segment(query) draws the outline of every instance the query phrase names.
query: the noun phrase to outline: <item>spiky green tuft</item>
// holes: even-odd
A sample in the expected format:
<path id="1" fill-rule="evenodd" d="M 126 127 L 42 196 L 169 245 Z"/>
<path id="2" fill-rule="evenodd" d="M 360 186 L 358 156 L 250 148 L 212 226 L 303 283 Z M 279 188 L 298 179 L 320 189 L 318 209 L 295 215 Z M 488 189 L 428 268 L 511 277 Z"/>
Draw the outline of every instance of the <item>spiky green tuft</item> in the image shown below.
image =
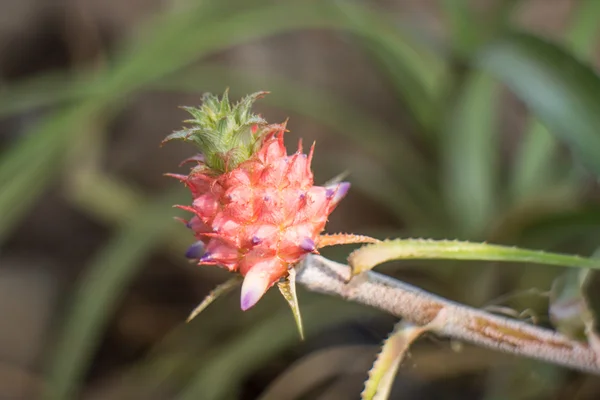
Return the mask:
<path id="1" fill-rule="evenodd" d="M 247 96 L 235 104 L 230 104 L 227 89 L 220 100 L 218 96 L 208 93 L 204 94 L 200 108 L 190 107 L 182 107 L 194 117 L 185 121 L 193 126 L 173 133 L 166 137 L 162 143 L 173 140 L 182 140 L 194 143 L 203 154 L 206 167 L 217 173 L 222 173 L 235 168 L 242 162 L 248 159 L 257 151 L 260 144 L 262 130 L 266 125 L 266 121 L 256 114 L 252 114 L 251 109 L 254 102 L 269 92 L 257 92 Z"/>

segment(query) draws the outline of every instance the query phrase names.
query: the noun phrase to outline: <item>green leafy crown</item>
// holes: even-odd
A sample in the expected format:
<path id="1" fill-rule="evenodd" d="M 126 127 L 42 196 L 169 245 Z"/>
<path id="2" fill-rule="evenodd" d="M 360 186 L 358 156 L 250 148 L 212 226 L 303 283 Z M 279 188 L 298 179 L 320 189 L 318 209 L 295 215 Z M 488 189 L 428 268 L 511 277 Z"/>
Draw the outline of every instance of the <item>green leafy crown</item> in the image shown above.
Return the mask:
<path id="1" fill-rule="evenodd" d="M 165 138 L 163 143 L 173 140 L 181 140 L 194 143 L 204 156 L 206 167 L 218 173 L 223 173 L 234 168 L 242 162 L 248 159 L 257 151 L 266 121 L 258 115 L 252 114 L 251 109 L 254 102 L 269 92 L 258 92 L 248 95 L 235 104 L 230 104 L 227 89 L 220 100 L 218 96 L 208 93 L 204 94 L 200 108 L 190 107 L 181 107 L 191 114 L 193 119 L 183 121 L 193 126 L 174 132 Z"/>

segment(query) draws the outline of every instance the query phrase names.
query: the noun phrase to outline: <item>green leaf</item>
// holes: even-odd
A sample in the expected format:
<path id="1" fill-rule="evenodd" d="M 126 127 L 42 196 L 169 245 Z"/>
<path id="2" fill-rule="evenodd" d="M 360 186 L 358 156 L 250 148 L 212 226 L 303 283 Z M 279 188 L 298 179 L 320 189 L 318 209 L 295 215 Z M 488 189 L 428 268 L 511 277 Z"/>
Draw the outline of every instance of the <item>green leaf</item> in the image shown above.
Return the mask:
<path id="1" fill-rule="evenodd" d="M 595 0 L 578 0 L 577 7 L 574 11 L 570 26 L 566 35 L 566 43 L 570 50 L 577 56 L 583 59 L 588 59 L 594 51 L 598 42 L 598 34 L 600 31 L 600 26 L 598 23 L 598 17 L 600 14 L 600 3 Z"/>
<path id="2" fill-rule="evenodd" d="M 260 117 L 252 113 L 253 102 L 269 93 L 267 92 L 257 92 L 246 96 L 236 103 L 232 105 L 229 100 L 227 88 L 221 99 L 210 93 L 204 93 L 202 103 L 198 108 L 192 107 L 182 107 L 192 115 L 195 119 L 184 121 L 192 125 L 190 128 L 172 133 L 164 139 L 163 143 L 173 140 L 189 141 L 196 145 L 204 157 L 205 165 L 212 170 L 224 173 L 226 168 L 234 168 L 249 158 L 257 149 L 256 143 L 261 143 L 261 138 L 273 130 L 265 127 L 267 123 Z M 253 127 L 258 129 L 255 133 Z"/>
<path id="3" fill-rule="evenodd" d="M 407 322 L 401 321 L 395 327 L 393 331 L 385 341 L 380 351 L 372 368 L 369 372 L 369 378 L 365 383 L 365 387 L 361 395 L 361 400 L 386 400 L 389 398 L 396 373 L 410 346 L 420 335 L 424 333 L 427 329 L 423 327 L 416 326 Z"/>
<path id="4" fill-rule="evenodd" d="M 450 111 L 450 120 L 443 136 L 443 169 L 445 176 L 444 182 L 446 199 L 456 225 L 466 238 L 474 238 L 483 235 L 495 214 L 495 205 L 497 196 L 495 184 L 498 180 L 498 144 L 496 128 L 498 105 L 498 86 L 488 75 L 478 72 L 473 72 L 467 78 L 454 106 Z"/>
<path id="5" fill-rule="evenodd" d="M 546 187 L 554 181 L 558 176 L 557 165 L 554 159 L 556 155 L 557 146 L 557 142 L 548 129 L 537 120 L 532 118 L 529 124 L 520 147 L 516 152 L 516 162 L 512 165 L 511 194 L 514 200 L 519 200 L 538 192 Z"/>
<path id="6" fill-rule="evenodd" d="M 381 263 L 394 260 L 418 259 L 435 260 L 433 259 L 496 261 L 531 263 L 580 268 L 600 269 L 600 260 L 587 258 L 574 255 L 569 255 L 532 250 L 482 243 L 476 243 L 456 241 L 442 241 L 419 239 L 397 239 L 364 246 L 350 254 L 348 261 L 352 268 L 355 275 L 368 270 Z"/>
<path id="7" fill-rule="evenodd" d="M 226 344 L 222 347 L 204 355 L 198 360 L 201 362 L 195 375 L 176 398 L 180 400 L 217 400 L 225 398 L 230 388 L 239 386 L 243 380 L 254 369 L 280 352 L 291 344 L 297 342 L 297 333 L 293 323 L 289 319 L 289 311 L 285 310 L 273 315 L 263 323 L 250 328 L 232 342 Z M 320 297 L 303 302 L 304 323 L 308 334 L 343 321 L 363 315 L 368 315 L 374 311 L 369 309 L 341 303 L 337 299 Z"/>
<path id="8" fill-rule="evenodd" d="M 63 399 L 74 398 L 89 361 L 99 343 L 106 324 L 125 288 L 143 264 L 144 259 L 150 255 L 156 246 L 177 228 L 171 217 L 173 213 L 172 205 L 184 201 L 187 196 L 178 188 L 145 205 L 141 206 L 136 214 L 131 215 L 117 234 L 91 261 L 71 300 L 69 309 L 48 367 L 49 380 L 44 399 Z"/>
<path id="9" fill-rule="evenodd" d="M 16 114 L 28 111 L 41 107 L 45 107 L 67 102 L 90 95 L 94 88 L 91 84 L 90 80 L 75 76 L 71 73 L 59 72 L 61 73 L 44 73 L 43 75 L 31 77 L 21 81 L 13 82 L 3 82 L 3 86 L 0 89 L 0 118 L 7 117 Z"/>
<path id="10" fill-rule="evenodd" d="M 481 9 L 468 0 L 437 0 L 443 13 L 451 35 L 451 48 L 460 56 L 468 56 L 480 46 L 504 30 L 510 21 L 510 16 L 515 8 L 523 0 L 498 0 Z"/>
<path id="11" fill-rule="evenodd" d="M 397 23 L 386 16 L 367 13 L 345 1 L 336 2 L 342 14 L 359 37 L 359 41 L 381 68 L 389 77 L 390 83 L 408 107 L 419 124 L 427 130 L 433 130 L 437 123 L 436 115 L 439 114 L 441 89 L 447 73 L 447 67 L 442 59 L 426 47 L 407 39 L 408 35 L 400 31 Z"/>
<path id="12" fill-rule="evenodd" d="M 522 99 L 543 124 L 549 128 L 559 139 L 567 144 L 576 156 L 596 174 L 600 174 L 600 134 L 597 128 L 600 124 L 600 78 L 590 67 L 582 63 L 566 51 L 557 45 L 528 34 L 520 33 L 513 33 L 485 47 L 478 55 L 475 62 L 482 68 L 507 85 L 518 97 Z"/>
<path id="13" fill-rule="evenodd" d="M 518 150 L 512 173 L 510 190 L 514 199 L 520 199 L 536 193 L 557 179 L 559 175 L 556 162 L 557 141 L 544 125 L 539 120 L 533 119 L 529 122 L 529 127 L 524 135 L 524 141 Z M 566 36 L 566 44 L 574 54 L 582 59 L 589 59 L 595 47 L 599 27 L 597 20 L 600 13 L 600 3 L 596 0 L 583 0 L 578 2 L 576 12 Z"/>
<path id="14" fill-rule="evenodd" d="M 479 43 L 482 30 L 480 25 L 480 21 L 476 16 L 472 8 L 467 0 L 441 0 L 439 3 L 441 8 L 444 12 L 451 35 L 454 48 L 463 53 L 468 53 L 474 49 Z"/>
<path id="15" fill-rule="evenodd" d="M 30 131 L 25 137 L 0 157 L 0 185 L 2 189 L 0 193 L 0 242 L 2 242 L 22 217 L 35 203 L 61 169 L 69 136 L 76 128 L 84 125 L 85 120 L 93 116 L 91 104 L 87 104 L 67 110 L 58 112 L 54 116 Z"/>

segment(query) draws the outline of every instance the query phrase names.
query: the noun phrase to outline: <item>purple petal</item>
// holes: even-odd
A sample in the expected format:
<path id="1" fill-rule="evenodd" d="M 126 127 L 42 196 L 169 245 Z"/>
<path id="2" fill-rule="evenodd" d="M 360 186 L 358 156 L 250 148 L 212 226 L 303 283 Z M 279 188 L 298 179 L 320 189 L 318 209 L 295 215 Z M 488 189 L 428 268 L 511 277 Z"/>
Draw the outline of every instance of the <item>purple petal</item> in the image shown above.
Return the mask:
<path id="1" fill-rule="evenodd" d="M 307 252 L 313 252 L 316 248 L 315 242 L 309 237 L 304 237 L 300 243 L 300 248 L 301 248 Z"/>
<path id="2" fill-rule="evenodd" d="M 346 182 L 342 182 L 335 185 L 326 187 L 326 197 L 334 203 L 338 203 L 347 193 L 350 187 L 350 183 Z"/>
<path id="3" fill-rule="evenodd" d="M 185 254 L 185 257 L 191 259 L 199 259 L 203 256 L 205 247 L 203 242 L 201 241 L 197 241 L 188 248 Z"/>
<path id="4" fill-rule="evenodd" d="M 257 245 L 261 243 L 262 241 L 262 239 L 257 236 L 253 236 L 251 240 L 251 241 L 253 245 Z"/>
<path id="5" fill-rule="evenodd" d="M 244 278 L 241 291 L 241 309 L 245 311 L 254 306 L 264 294 L 268 288 L 269 281 L 267 276 L 261 271 L 257 271 L 251 269 Z"/>
<path id="6" fill-rule="evenodd" d="M 206 262 L 213 261 L 212 254 L 208 252 L 205 252 L 199 259 L 200 262 Z"/>
<path id="7" fill-rule="evenodd" d="M 195 232 L 203 231 L 206 229 L 206 225 L 203 223 L 201 219 L 196 216 L 193 216 L 188 222 L 186 226 Z"/>
<path id="8" fill-rule="evenodd" d="M 201 223 L 200 219 L 196 216 L 194 216 L 187 222 L 186 227 L 190 229 L 195 230 L 195 226 L 196 228 Z"/>

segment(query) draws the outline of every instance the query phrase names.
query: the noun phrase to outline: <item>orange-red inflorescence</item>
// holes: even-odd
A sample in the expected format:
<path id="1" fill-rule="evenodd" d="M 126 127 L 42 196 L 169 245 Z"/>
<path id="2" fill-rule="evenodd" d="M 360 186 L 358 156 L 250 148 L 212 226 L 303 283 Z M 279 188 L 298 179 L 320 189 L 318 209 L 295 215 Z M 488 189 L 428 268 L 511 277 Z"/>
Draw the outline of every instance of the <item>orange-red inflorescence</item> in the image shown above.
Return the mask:
<path id="1" fill-rule="evenodd" d="M 172 175 L 183 181 L 190 189 L 194 200 L 192 206 L 178 206 L 195 214 L 186 224 L 194 231 L 198 242 L 191 246 L 186 256 L 198 260 L 199 265 L 220 265 L 245 277 L 242 288 L 241 307 L 245 310 L 253 306 L 272 285 L 280 279 L 287 276 L 289 267 L 299 262 L 307 253 L 315 252 L 319 235 L 323 231 L 329 215 L 348 191 L 350 184 L 343 182 L 328 187 L 314 186 L 310 167 L 314 144 L 308 155 L 302 153 L 301 143 L 297 152 L 288 156 L 283 141 L 285 125 L 271 125 L 264 128 L 269 130 L 263 137 L 259 150 L 248 159 L 234 168 L 218 175 L 204 167 L 202 157 L 192 158 L 198 165 L 188 176 Z"/>

